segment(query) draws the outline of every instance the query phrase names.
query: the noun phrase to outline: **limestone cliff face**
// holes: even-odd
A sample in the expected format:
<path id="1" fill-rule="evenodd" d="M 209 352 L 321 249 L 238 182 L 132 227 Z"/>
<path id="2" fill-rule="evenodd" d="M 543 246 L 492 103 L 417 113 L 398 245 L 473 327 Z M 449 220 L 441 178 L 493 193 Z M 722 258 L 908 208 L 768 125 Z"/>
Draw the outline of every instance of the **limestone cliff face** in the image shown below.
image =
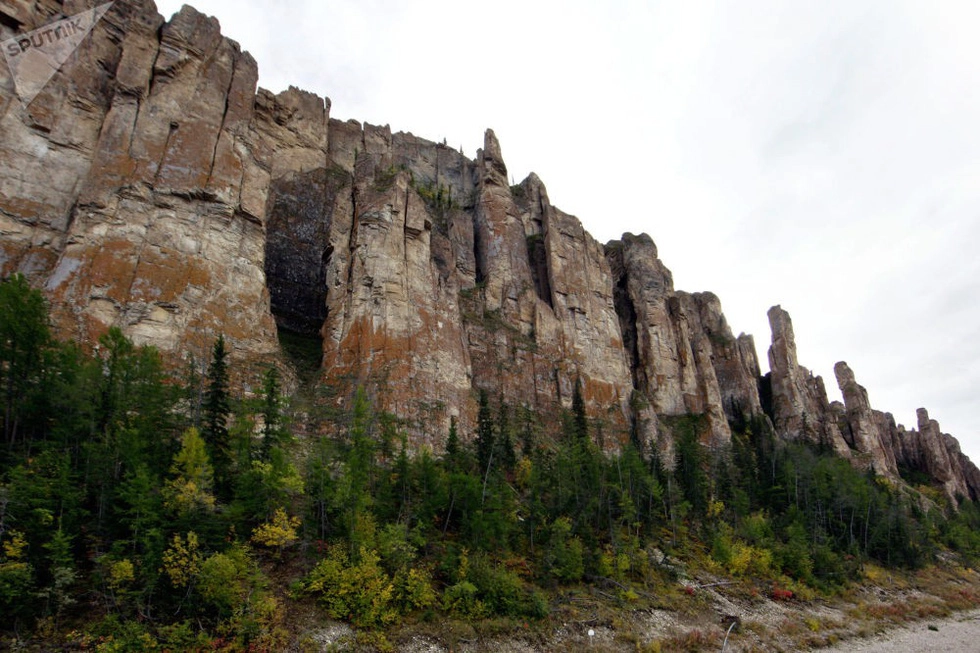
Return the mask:
<path id="1" fill-rule="evenodd" d="M 867 456 L 869 463 L 878 473 L 894 478 L 898 478 L 898 471 L 895 451 L 891 445 L 891 432 L 893 425 L 882 413 L 872 410 L 866 389 L 856 382 L 854 374 L 845 362 L 838 362 L 834 369 L 838 384 L 843 395 L 846 418 L 844 432 L 848 434 L 845 439 L 857 451 Z"/>
<path id="2" fill-rule="evenodd" d="M 835 374 L 844 402 L 829 403 L 822 379 L 814 376 L 798 363 L 791 318 L 777 305 L 769 311 L 773 342 L 769 352 L 771 372 L 768 376 L 771 393 L 770 415 L 779 436 L 786 440 L 802 440 L 825 446 L 830 445 L 840 454 L 850 458 L 854 464 L 896 481 L 900 480 L 903 473 L 920 472 L 930 477 L 953 502 L 959 497 L 980 499 L 980 475 L 977 468 L 961 451 L 956 439 L 941 432 L 937 421 L 929 419 L 927 411 L 921 408 L 917 411 L 918 430 L 908 430 L 896 424 L 893 415 L 872 409 L 867 390 L 856 382 L 855 375 L 845 361 L 835 364 Z"/>
<path id="3" fill-rule="evenodd" d="M 649 236 L 626 234 L 621 241 L 610 242 L 605 249 L 616 278 L 615 289 L 618 313 L 628 354 L 631 358 L 635 389 L 641 399 L 638 419 L 647 439 L 657 438 L 657 416 L 677 416 L 694 413 L 707 416 L 707 431 L 702 439 L 708 444 L 725 445 L 731 438 L 729 422 L 762 413 L 758 391 L 759 368 L 751 336 L 734 337 L 722 313 L 719 299 L 711 293 L 690 294 L 674 291 L 672 275 L 659 260 L 656 247 Z"/>
<path id="4" fill-rule="evenodd" d="M 329 119 L 330 101 L 293 88 L 276 96 L 256 88 L 257 68 L 250 56 L 221 35 L 217 22 L 186 6 L 167 24 L 147 0 L 118 1 L 73 59 L 31 105 L 22 107 L 9 80 L 3 91 L 0 221 L 3 275 L 21 271 L 48 290 L 60 329 L 89 342 L 116 325 L 140 343 L 201 354 L 220 331 L 240 356 L 267 357 L 279 352 L 277 328 L 324 338 L 323 377 L 374 383 L 381 406 L 399 414 L 422 442 L 445 436 L 450 417 L 472 422 L 474 388 L 485 388 L 497 399 L 548 413 L 569 402 L 576 380 L 580 380 L 597 427 L 608 431 L 611 443 L 627 438 L 632 384 L 618 326 L 604 251 L 576 220 L 551 206 L 544 185 L 534 176 L 512 191 L 500 147 L 491 131 L 475 162 L 442 145 L 380 127 Z M 57 17 L 63 7 L 53 2 L 10 11 L 3 25 L 36 26 Z"/>
<path id="5" fill-rule="evenodd" d="M 918 408 L 917 413 L 917 430 L 907 431 L 902 427 L 895 427 L 892 419 L 893 437 L 901 441 L 901 447 L 895 447 L 899 463 L 910 469 L 923 472 L 941 485 L 948 496 L 952 498 L 959 496 L 977 498 L 980 494 L 980 487 L 977 469 L 962 453 L 958 442 L 951 436 L 941 432 L 938 422 L 929 418 L 926 408 Z"/>
<path id="6" fill-rule="evenodd" d="M 187 7 L 166 25 L 151 2 L 117 2 L 64 67 L 30 105 L 24 108 L 8 79 L 3 88 L 0 148 L 0 268 L 5 275 L 20 270 L 48 291 L 57 324 L 65 332 L 90 342 L 111 325 L 121 326 L 132 338 L 170 351 L 182 347 L 203 353 L 218 332 L 224 332 L 239 351 L 261 356 L 276 351 L 275 324 L 267 309 L 268 297 L 262 265 L 264 209 L 269 176 L 260 154 L 247 146 L 255 113 L 256 63 L 235 44 L 221 36 L 218 23 Z M 26 28 L 59 17 L 61 2 L 36 2 L 33 13 L 13 17 Z"/>
<path id="7" fill-rule="evenodd" d="M 670 462 L 673 419 L 698 414 L 702 443 L 723 452 L 735 429 L 749 420 L 770 420 L 780 438 L 823 444 L 894 479 L 907 470 L 926 473 L 951 496 L 980 496 L 980 472 L 923 411 L 916 430 L 907 431 L 873 407 L 845 363 L 835 371 L 845 402 L 829 402 L 823 382 L 799 365 L 791 320 L 778 306 L 771 310 L 770 374 L 763 380 L 751 335 L 734 336 L 714 294 L 677 292 L 650 236 L 629 234 L 603 246 L 586 233 L 578 219 L 555 208 L 536 174 L 510 187 L 502 147 L 491 130 L 474 160 L 446 146 L 384 127 L 330 118 L 330 100 L 293 88 L 277 95 L 258 88 L 256 61 L 220 33 L 218 22 L 186 6 L 167 23 L 149 0 L 118 0 L 65 66 L 29 106 L 17 99 L 11 79 L 0 82 L 0 274 L 23 273 L 48 293 L 56 325 L 63 335 L 91 342 L 113 325 L 134 339 L 174 354 L 204 356 L 217 334 L 223 332 L 238 360 L 278 360 L 285 365 L 279 340 L 287 334 L 323 344 L 318 381 L 332 388 L 369 387 L 379 407 L 399 416 L 414 445 L 440 449 L 452 418 L 472 434 L 478 390 L 518 411 L 527 430 L 555 433 L 580 381 L 594 436 L 604 447 L 655 446 Z M 0 39 L 89 7 L 87 3 L 7 2 L 0 10 Z M 330 401 L 347 401 L 343 390 Z"/>
<path id="8" fill-rule="evenodd" d="M 976 467 L 963 455 L 955 438 L 941 432 L 938 422 L 929 418 L 926 408 L 917 409 L 917 429 L 909 430 L 897 424 L 891 414 L 872 409 L 865 389 L 856 383 L 854 374 L 845 362 L 835 364 L 835 373 L 845 400 L 845 430 L 848 440 L 861 458 L 878 473 L 897 480 L 902 472 L 920 472 L 931 478 L 954 501 L 957 497 L 974 498 L 980 496 L 980 476 Z"/>
<path id="9" fill-rule="evenodd" d="M 772 333 L 772 343 L 768 354 L 770 366 L 769 384 L 771 393 L 771 414 L 776 431 L 784 439 L 792 441 L 805 441 L 829 447 L 843 456 L 849 456 L 850 449 L 841 434 L 837 414 L 829 402 L 823 380 L 799 364 L 792 321 L 788 313 L 779 306 L 774 306 L 767 312 Z"/>

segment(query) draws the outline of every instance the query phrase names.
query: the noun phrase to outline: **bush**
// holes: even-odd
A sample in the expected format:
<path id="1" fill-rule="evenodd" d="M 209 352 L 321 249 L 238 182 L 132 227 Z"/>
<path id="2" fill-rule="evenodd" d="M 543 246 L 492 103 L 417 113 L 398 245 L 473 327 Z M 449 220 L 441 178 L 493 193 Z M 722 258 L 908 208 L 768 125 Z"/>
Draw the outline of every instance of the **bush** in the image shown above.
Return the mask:
<path id="1" fill-rule="evenodd" d="M 491 613 L 504 616 L 526 616 L 539 618 L 547 615 L 546 602 L 539 596 L 535 596 L 539 592 L 529 590 L 517 574 L 501 566 L 493 565 L 485 555 L 475 557 L 470 570 L 469 577 L 473 584 L 478 588 L 481 599 Z"/>
<path id="2" fill-rule="evenodd" d="M 263 546 L 276 549 L 277 555 L 281 555 L 282 549 L 296 542 L 298 529 L 301 523 L 299 518 L 288 516 L 285 510 L 281 507 L 276 510 L 272 519 L 254 529 L 251 539 L 254 542 Z"/>
<path id="3" fill-rule="evenodd" d="M 845 565 L 845 560 L 826 545 L 819 545 L 814 548 L 812 555 L 813 563 L 813 576 L 824 584 L 835 585 L 840 585 L 844 583 L 849 575 Z"/>
<path id="4" fill-rule="evenodd" d="M 140 653 L 144 651 L 158 649 L 158 643 L 155 637 L 149 633 L 144 625 L 132 620 L 121 621 L 114 615 L 110 615 L 91 628 L 90 637 L 96 637 L 97 644 L 94 649 L 100 653 Z M 90 642 L 87 636 L 82 642 L 83 647 Z"/>
<path id="5" fill-rule="evenodd" d="M 813 562 L 810 556 L 808 548 L 796 540 L 779 547 L 777 552 L 780 566 L 785 574 L 794 579 L 804 582 L 808 582 L 812 581 Z"/>
<path id="6" fill-rule="evenodd" d="M 449 587 L 444 591 L 442 601 L 442 608 L 446 612 L 459 617 L 474 618 L 482 618 L 488 615 L 487 607 L 478 597 L 479 590 L 473 583 L 463 580 Z"/>
<path id="7" fill-rule="evenodd" d="M 562 582 L 575 582 L 580 581 L 584 573 L 584 547 L 579 537 L 570 537 L 571 527 L 571 520 L 566 517 L 560 517 L 552 523 L 548 552 L 545 559 L 545 564 L 549 574 Z"/>
<path id="8" fill-rule="evenodd" d="M 304 589 L 309 593 L 315 595 L 326 608 L 329 615 L 334 618 L 347 620 L 360 628 L 377 628 L 391 624 L 398 618 L 398 612 L 395 605 L 395 588 L 390 578 L 380 567 L 378 554 L 372 549 L 361 548 L 358 564 L 352 564 L 343 546 L 333 546 L 328 549 L 326 558 L 316 565 L 307 578 Z"/>
<path id="9" fill-rule="evenodd" d="M 768 577 L 772 572 L 772 566 L 773 554 L 769 549 L 748 544 L 743 541 L 735 539 L 731 528 L 726 524 L 722 524 L 712 543 L 712 557 L 732 575 L 737 577 L 754 576 Z"/>
<path id="10" fill-rule="evenodd" d="M 728 567 L 729 572 L 736 576 L 746 576 L 750 575 L 766 577 L 772 573 L 772 552 L 767 549 L 758 548 L 737 541 L 733 546 L 731 558 Z"/>
<path id="11" fill-rule="evenodd" d="M 779 586 L 775 586 L 772 588 L 771 595 L 772 599 L 776 601 L 786 601 L 790 600 L 794 597 L 794 593 L 790 590 L 781 588 Z"/>
<path id="12" fill-rule="evenodd" d="M 184 650 L 202 650 L 210 643 L 207 635 L 200 632 L 187 621 L 181 622 L 159 628 L 157 636 L 163 650 L 177 651 Z"/>
<path id="13" fill-rule="evenodd" d="M 430 575 L 427 570 L 416 568 L 404 568 L 395 575 L 394 581 L 396 602 L 401 612 L 406 613 L 429 608 L 435 604 L 437 596 L 432 584 Z"/>
<path id="14" fill-rule="evenodd" d="M 383 565 L 388 572 L 394 574 L 411 566 L 416 557 L 416 549 L 410 541 L 407 527 L 402 523 L 387 524 L 376 536 L 379 552 Z"/>
<path id="15" fill-rule="evenodd" d="M 195 577 L 200 569 L 201 557 L 199 550 L 199 543 L 197 535 L 194 531 L 189 531 L 185 540 L 180 534 L 174 534 L 171 545 L 163 554 L 163 566 L 160 571 L 167 574 L 170 579 L 172 585 L 176 588 L 186 587 Z"/>
<path id="16" fill-rule="evenodd" d="M 209 557 L 202 563 L 198 578 L 198 587 L 202 598 L 212 606 L 223 616 L 229 615 L 240 601 L 244 599 L 247 591 L 247 587 L 244 577 L 247 572 L 246 562 L 240 552 L 234 551 L 228 554 L 217 553 Z"/>
<path id="17" fill-rule="evenodd" d="M 28 612 L 31 604 L 30 598 L 34 584 L 34 577 L 33 568 L 27 562 L 9 561 L 0 562 L 0 610 L 6 615 L 8 619 Z"/>

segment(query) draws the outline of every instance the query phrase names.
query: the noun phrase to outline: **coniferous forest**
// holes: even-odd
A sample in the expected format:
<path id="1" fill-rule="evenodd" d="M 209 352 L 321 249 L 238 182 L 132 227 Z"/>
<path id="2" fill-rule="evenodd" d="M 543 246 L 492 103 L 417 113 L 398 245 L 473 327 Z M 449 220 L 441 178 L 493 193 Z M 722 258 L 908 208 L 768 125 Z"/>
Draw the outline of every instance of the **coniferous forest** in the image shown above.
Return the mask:
<path id="1" fill-rule="evenodd" d="M 304 650 L 298 614 L 349 623 L 363 646 L 392 647 L 385 634 L 409 624 L 455 628 L 536 628 L 585 597 L 622 611 L 638 606 L 688 607 L 697 597 L 683 570 L 695 569 L 769 598 L 806 601 L 843 592 L 874 569 L 905 571 L 928 567 L 940 559 L 970 566 L 980 555 L 980 509 L 966 499 L 954 507 L 925 479 L 909 474 L 902 486 L 858 470 L 826 450 L 777 442 L 764 419 L 734 425 L 730 450 L 708 450 L 698 442 L 699 415 L 671 419 L 677 461 L 670 469 L 652 452 L 632 445 L 613 455 L 597 449 L 579 391 L 563 418 L 560 437 L 545 436 L 540 416 L 481 392 L 476 433 L 449 430 L 444 451 L 410 450 L 398 420 L 376 410 L 364 389 L 308 383 L 287 397 L 273 360 L 263 369 L 236 369 L 222 337 L 216 337 L 209 358 L 170 367 L 153 348 L 138 347 L 113 328 L 91 349 L 54 338 L 42 295 L 17 275 L 0 283 L 0 385 L 3 395 L 3 445 L 0 451 L 0 624 L 4 643 L 55 642 L 72 650 Z"/>

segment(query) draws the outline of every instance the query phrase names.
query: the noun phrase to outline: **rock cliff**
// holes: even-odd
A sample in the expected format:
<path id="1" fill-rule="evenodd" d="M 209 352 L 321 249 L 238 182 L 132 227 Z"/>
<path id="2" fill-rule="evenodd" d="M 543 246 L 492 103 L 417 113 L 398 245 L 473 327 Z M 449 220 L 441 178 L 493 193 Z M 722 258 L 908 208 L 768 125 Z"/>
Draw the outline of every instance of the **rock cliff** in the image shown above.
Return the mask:
<path id="1" fill-rule="evenodd" d="M 4 274 L 19 270 L 48 290 L 58 327 L 84 341 L 91 341 L 112 324 L 121 326 L 132 338 L 170 351 L 182 346 L 203 354 L 218 332 L 226 333 L 239 351 L 261 356 L 277 351 L 275 325 L 269 310 L 263 263 L 265 205 L 272 158 L 266 148 L 250 147 L 255 135 L 257 66 L 252 58 L 220 33 L 218 22 L 187 8 L 165 24 L 151 2 L 117 2 L 43 91 L 26 108 L 14 94 L 11 79 L 4 82 L 0 147 L 0 265 Z M 14 24 L 26 30 L 45 23 L 69 9 L 54 1 L 34 3 L 33 12 L 18 9 L 4 16 L 4 39 Z"/>
<path id="2" fill-rule="evenodd" d="M 301 337 L 322 351 L 317 382 L 340 390 L 331 400 L 342 404 L 355 384 L 367 385 L 379 407 L 400 417 L 415 446 L 440 448 L 452 419 L 472 434 L 478 390 L 514 409 L 528 431 L 554 433 L 580 382 L 594 436 L 606 449 L 632 443 L 672 456 L 672 419 L 697 414 L 702 443 L 723 451 L 736 429 L 749 422 L 770 424 L 780 438 L 825 446 L 894 480 L 914 471 L 926 474 L 951 497 L 980 495 L 980 472 L 922 410 L 916 430 L 908 431 L 871 407 L 867 393 L 844 362 L 835 369 L 844 402 L 829 402 L 823 382 L 799 364 L 790 316 L 778 306 L 771 309 L 770 374 L 762 376 L 752 336 L 734 337 L 715 294 L 677 292 L 650 236 L 628 234 L 603 246 L 586 233 L 578 219 L 555 208 L 536 174 L 511 187 L 500 143 L 489 129 L 475 160 L 438 143 L 384 127 L 330 118 L 330 100 L 293 88 L 277 95 L 257 88 L 257 62 L 221 34 L 218 22 L 186 6 L 167 23 L 150 0 L 119 0 L 35 100 L 25 106 L 8 77 L 0 86 L 0 273 L 23 273 L 47 292 L 60 333 L 90 343 L 111 326 L 175 356 L 205 356 L 214 336 L 223 332 L 237 359 L 287 362 L 281 342 Z M 89 7 L 83 2 L 7 2 L 0 10 L 2 40 Z"/>
<path id="3" fill-rule="evenodd" d="M 823 378 L 815 376 L 798 362 L 795 336 L 790 315 L 779 306 L 774 306 L 767 312 L 773 339 L 768 355 L 771 371 L 767 377 L 771 406 L 770 413 L 776 430 L 785 440 L 806 442 L 829 447 L 844 456 L 849 456 L 850 448 L 840 432 L 837 412 L 828 400 Z"/>

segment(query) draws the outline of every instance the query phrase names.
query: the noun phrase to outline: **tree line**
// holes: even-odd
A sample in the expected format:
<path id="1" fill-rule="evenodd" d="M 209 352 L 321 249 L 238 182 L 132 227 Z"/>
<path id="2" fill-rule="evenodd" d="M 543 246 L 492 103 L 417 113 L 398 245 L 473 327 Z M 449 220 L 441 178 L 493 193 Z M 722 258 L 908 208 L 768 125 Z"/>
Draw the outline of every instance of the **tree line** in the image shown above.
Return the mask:
<path id="1" fill-rule="evenodd" d="M 672 560 L 684 560 L 736 578 L 818 592 L 847 585 L 866 562 L 895 567 L 918 567 L 948 549 L 974 560 L 980 552 L 980 511 L 968 500 L 951 507 L 934 487 L 898 487 L 818 448 L 778 443 L 765 419 L 752 418 L 733 425 L 732 446 L 711 450 L 702 445 L 703 417 L 692 415 L 663 420 L 674 442 L 673 464 L 665 465 L 658 450 L 633 443 L 611 454 L 596 447 L 578 383 L 557 437 L 549 435 L 535 412 L 479 390 L 476 432 L 463 434 L 452 422 L 442 451 L 410 450 L 404 428 L 394 416 L 376 410 L 364 388 L 319 386 L 318 392 L 350 396 L 346 410 L 312 396 L 283 396 L 279 372 L 271 360 L 245 397 L 231 391 L 232 367 L 224 338 L 216 336 L 208 360 L 169 369 L 155 348 L 136 346 L 117 329 L 110 329 L 90 351 L 53 337 L 43 296 L 18 275 L 0 282 L 0 386 L 3 392 L 3 445 L 0 458 L 0 630 L 66 631 L 82 643 L 112 640 L 118 650 L 160 648 L 281 648 L 291 637 L 287 609 L 293 601 L 313 601 L 328 615 L 368 632 L 417 619 L 546 618 L 564 588 L 610 582 L 625 603 L 675 580 Z"/>

